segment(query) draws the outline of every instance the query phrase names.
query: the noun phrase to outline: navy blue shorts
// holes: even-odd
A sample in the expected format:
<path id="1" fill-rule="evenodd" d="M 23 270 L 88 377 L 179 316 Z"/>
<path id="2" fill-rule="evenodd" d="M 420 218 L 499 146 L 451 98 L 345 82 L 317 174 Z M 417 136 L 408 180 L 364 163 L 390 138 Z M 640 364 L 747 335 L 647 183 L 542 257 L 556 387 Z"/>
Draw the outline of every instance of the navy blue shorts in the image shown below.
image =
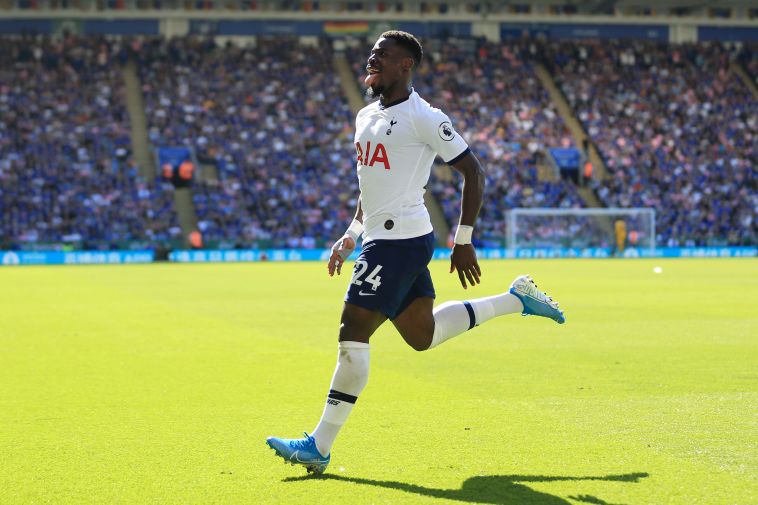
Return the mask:
<path id="1" fill-rule="evenodd" d="M 435 246 L 434 233 L 409 239 L 387 240 L 374 240 L 365 244 L 356 261 L 352 278 L 345 297 L 346 302 L 371 310 L 378 310 L 388 318 L 393 319 L 409 306 L 418 297 L 435 297 L 434 286 L 427 266 L 433 256 Z"/>

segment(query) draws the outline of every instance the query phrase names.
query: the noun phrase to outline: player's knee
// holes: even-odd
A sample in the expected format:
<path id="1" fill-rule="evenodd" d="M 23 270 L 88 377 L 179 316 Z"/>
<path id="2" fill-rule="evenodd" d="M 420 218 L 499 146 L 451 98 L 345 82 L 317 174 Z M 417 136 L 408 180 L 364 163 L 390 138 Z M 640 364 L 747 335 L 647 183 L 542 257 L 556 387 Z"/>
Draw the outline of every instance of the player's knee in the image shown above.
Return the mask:
<path id="1" fill-rule="evenodd" d="M 431 344 L 431 339 L 429 342 L 423 343 L 425 342 L 420 342 L 412 343 L 410 344 L 412 348 L 416 351 L 420 352 L 425 351 L 429 349 Z"/>
<path id="2" fill-rule="evenodd" d="M 378 323 L 367 317 L 363 317 L 359 314 L 354 314 L 346 310 L 342 317 L 339 330 L 339 341 L 349 341 L 368 342 Z"/>
<path id="3" fill-rule="evenodd" d="M 432 333 L 424 330 L 417 330 L 403 335 L 405 341 L 414 350 L 419 352 L 428 350 L 430 348 L 432 340 Z"/>
<path id="4" fill-rule="evenodd" d="M 358 341 L 356 340 L 361 332 L 359 330 L 357 325 L 349 321 L 343 320 L 340 325 L 339 330 L 339 341 Z"/>

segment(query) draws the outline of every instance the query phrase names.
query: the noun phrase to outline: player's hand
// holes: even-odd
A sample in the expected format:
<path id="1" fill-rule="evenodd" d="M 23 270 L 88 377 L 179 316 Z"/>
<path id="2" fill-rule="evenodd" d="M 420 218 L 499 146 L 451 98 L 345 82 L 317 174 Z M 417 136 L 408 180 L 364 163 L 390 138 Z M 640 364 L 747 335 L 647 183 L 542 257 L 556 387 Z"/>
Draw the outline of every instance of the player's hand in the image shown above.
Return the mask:
<path id="1" fill-rule="evenodd" d="M 455 244 L 452 250 L 451 259 L 450 273 L 457 270 L 460 281 L 464 289 L 467 289 L 467 279 L 470 286 L 480 283 L 481 270 L 478 264 L 475 250 L 472 244 Z"/>
<path id="2" fill-rule="evenodd" d="M 345 261 L 355 249 L 356 245 L 355 241 L 350 236 L 346 235 L 338 240 L 332 247 L 331 254 L 328 264 L 328 272 L 330 276 L 333 276 L 335 272 L 339 275 L 341 274 L 341 268 Z"/>

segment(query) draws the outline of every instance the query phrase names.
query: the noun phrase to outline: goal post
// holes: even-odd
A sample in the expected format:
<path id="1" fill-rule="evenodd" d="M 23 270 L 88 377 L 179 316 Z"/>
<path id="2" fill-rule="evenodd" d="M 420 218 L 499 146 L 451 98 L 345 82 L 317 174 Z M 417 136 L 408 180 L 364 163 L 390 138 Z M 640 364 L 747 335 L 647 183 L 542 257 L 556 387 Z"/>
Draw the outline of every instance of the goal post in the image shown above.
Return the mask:
<path id="1" fill-rule="evenodd" d="M 623 236 L 626 248 L 649 249 L 649 254 L 654 255 L 656 246 L 655 208 L 574 208 L 566 209 L 544 208 L 516 208 L 506 212 L 506 243 L 509 250 L 529 248 L 616 248 L 618 234 Z"/>

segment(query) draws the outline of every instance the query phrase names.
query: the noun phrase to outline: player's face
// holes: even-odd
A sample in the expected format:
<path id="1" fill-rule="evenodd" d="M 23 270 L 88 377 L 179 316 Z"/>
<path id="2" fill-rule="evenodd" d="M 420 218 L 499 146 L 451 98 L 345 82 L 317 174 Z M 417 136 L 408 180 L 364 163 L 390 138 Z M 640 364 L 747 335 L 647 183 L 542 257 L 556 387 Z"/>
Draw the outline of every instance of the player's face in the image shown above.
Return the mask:
<path id="1" fill-rule="evenodd" d="M 397 44 L 394 39 L 380 38 L 375 44 L 371 51 L 366 68 L 368 75 L 364 82 L 370 87 L 373 95 L 377 96 L 382 94 L 398 85 L 405 85 L 405 78 L 412 67 L 414 61 L 403 48 Z"/>

